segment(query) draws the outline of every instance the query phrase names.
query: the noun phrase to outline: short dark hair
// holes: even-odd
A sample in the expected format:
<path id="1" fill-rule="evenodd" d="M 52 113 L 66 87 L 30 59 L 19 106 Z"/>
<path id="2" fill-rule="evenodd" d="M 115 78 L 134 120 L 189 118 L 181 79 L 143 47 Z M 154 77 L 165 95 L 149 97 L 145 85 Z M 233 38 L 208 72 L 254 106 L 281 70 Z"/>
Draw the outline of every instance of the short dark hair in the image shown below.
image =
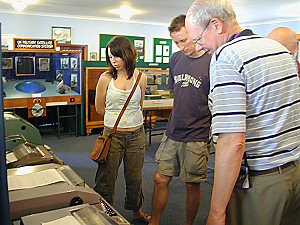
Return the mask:
<path id="1" fill-rule="evenodd" d="M 183 28 L 181 27 L 185 27 L 185 21 L 186 15 L 182 14 L 174 18 L 173 19 L 169 27 L 168 28 L 168 29 L 170 33 L 171 35 L 171 33 L 180 31 Z"/>
<path id="2" fill-rule="evenodd" d="M 113 56 L 119 57 L 123 59 L 125 63 L 125 68 L 128 75 L 128 79 L 130 79 L 133 75 L 134 71 L 136 67 L 137 52 L 132 43 L 126 38 L 122 36 L 114 36 L 109 42 L 106 47 L 106 60 L 107 64 L 109 67 L 109 71 L 113 78 L 116 79 L 117 77 L 117 71 L 113 66 L 110 61 L 108 53 L 108 48 L 110 48 L 110 51 Z"/>

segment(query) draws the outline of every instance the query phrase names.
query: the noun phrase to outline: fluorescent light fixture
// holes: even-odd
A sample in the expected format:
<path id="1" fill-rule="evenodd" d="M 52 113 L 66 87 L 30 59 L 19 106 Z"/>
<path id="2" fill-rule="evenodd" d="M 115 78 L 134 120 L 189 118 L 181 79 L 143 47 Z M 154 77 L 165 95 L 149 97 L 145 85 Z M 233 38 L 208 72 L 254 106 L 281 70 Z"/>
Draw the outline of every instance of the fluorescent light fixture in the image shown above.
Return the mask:
<path id="1" fill-rule="evenodd" d="M 32 4 L 38 1 L 36 0 L 3 0 L 10 3 L 11 3 L 12 7 L 18 11 L 21 11 L 26 8 L 28 4 Z"/>
<path id="2" fill-rule="evenodd" d="M 119 9 L 112 10 L 113 13 L 118 14 L 120 15 L 120 19 L 121 18 L 124 20 L 128 20 L 130 19 L 132 15 L 140 13 L 140 11 L 138 10 L 133 9 L 130 7 L 126 5 L 121 6 Z"/>

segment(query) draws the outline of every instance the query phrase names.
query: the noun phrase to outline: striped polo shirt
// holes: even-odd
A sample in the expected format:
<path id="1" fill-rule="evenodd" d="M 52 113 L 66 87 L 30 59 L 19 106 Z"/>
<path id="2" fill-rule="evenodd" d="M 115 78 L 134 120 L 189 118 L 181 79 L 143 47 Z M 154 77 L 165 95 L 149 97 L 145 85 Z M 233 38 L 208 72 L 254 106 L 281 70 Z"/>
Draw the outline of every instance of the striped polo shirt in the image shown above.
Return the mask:
<path id="1" fill-rule="evenodd" d="M 240 132 L 245 132 L 246 138 L 246 148 L 248 163 L 251 170 L 264 170 L 276 167 L 286 163 L 290 161 L 299 159 L 300 153 L 300 96 L 299 81 L 296 68 L 291 54 L 280 44 L 270 39 L 260 37 L 256 35 L 241 36 L 219 47 L 212 57 L 210 68 L 210 89 L 209 100 L 211 105 L 212 119 L 212 130 L 213 134 Z"/>

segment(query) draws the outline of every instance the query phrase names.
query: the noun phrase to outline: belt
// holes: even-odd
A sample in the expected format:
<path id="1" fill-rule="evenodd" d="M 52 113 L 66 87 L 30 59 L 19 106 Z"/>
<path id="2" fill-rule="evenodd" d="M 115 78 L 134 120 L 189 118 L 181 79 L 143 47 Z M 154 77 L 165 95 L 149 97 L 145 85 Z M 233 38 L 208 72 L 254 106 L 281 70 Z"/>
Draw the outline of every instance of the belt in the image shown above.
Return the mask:
<path id="1" fill-rule="evenodd" d="M 277 167 L 271 169 L 259 171 L 255 170 L 250 170 L 249 173 L 250 176 L 263 175 L 275 172 L 281 171 L 281 170 L 286 168 L 292 165 L 296 165 L 294 161 L 291 161 L 287 163 Z"/>

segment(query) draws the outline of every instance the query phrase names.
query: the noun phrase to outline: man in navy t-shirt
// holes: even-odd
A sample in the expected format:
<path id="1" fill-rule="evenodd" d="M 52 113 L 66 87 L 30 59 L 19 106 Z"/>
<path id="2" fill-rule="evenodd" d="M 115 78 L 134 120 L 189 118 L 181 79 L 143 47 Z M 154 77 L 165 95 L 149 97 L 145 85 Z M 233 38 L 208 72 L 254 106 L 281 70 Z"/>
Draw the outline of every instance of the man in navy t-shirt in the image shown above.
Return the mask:
<path id="1" fill-rule="evenodd" d="M 188 35 L 185 28 L 185 15 L 179 15 L 173 19 L 169 28 L 170 35 L 175 43 L 181 50 L 174 53 L 171 57 L 169 65 L 170 70 L 168 85 L 170 89 L 174 89 L 174 105 L 169 120 L 167 128 L 156 154 L 157 169 L 155 177 L 155 184 L 152 203 L 152 218 L 149 224 L 159 224 L 160 219 L 168 198 L 168 186 L 173 176 L 180 176 L 181 179 L 186 182 L 187 195 L 186 208 L 186 225 L 193 223 L 199 207 L 201 196 L 200 183 L 206 181 L 207 175 L 207 162 L 209 154 L 209 133 L 211 121 L 211 115 L 208 106 L 209 78 L 209 67 L 211 56 L 204 51 L 199 52 L 195 51 L 195 45 L 192 40 Z"/>

